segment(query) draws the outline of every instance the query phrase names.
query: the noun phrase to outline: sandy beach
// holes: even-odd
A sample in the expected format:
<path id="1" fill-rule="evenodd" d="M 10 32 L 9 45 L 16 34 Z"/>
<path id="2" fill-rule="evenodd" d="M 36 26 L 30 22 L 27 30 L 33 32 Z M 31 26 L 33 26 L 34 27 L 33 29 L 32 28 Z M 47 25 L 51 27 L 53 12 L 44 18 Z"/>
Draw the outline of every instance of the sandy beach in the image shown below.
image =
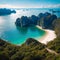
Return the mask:
<path id="1" fill-rule="evenodd" d="M 42 37 L 37 40 L 40 42 L 46 44 L 50 41 L 54 40 L 56 37 L 55 31 L 46 29 L 42 29 L 42 27 L 38 26 L 36 26 L 36 27 L 45 31 L 46 31 L 46 34 Z"/>

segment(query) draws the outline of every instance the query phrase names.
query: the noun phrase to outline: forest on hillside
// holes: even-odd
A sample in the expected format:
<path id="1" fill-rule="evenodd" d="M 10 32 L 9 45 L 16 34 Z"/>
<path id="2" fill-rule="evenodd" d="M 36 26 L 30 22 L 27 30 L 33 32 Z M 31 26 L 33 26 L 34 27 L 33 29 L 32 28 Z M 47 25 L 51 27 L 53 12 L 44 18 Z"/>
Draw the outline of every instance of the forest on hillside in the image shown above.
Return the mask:
<path id="1" fill-rule="evenodd" d="M 17 46 L 4 41 L 5 40 L 0 39 L 0 60 L 60 60 L 60 18 L 55 19 L 52 23 L 54 28 L 54 30 L 57 36 L 57 38 L 50 42 L 46 45 L 43 44 L 32 38 L 28 38 L 25 43 L 20 46 Z M 57 55 L 53 53 L 50 53 L 49 50 L 48 52 L 46 48 L 48 48 L 56 52 L 58 55 Z"/>

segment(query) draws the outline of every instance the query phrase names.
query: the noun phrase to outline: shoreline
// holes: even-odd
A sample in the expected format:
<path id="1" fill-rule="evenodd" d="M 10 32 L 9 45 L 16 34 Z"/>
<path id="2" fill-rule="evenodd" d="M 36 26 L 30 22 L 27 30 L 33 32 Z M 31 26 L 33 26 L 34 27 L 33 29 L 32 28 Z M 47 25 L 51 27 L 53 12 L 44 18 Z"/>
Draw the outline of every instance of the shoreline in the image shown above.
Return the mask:
<path id="1" fill-rule="evenodd" d="M 46 46 L 48 42 L 53 41 L 56 37 L 55 31 L 47 29 L 41 29 L 43 28 L 37 25 L 36 27 L 40 29 L 45 31 L 47 33 L 42 37 L 37 39 L 39 42 L 45 44 Z"/>

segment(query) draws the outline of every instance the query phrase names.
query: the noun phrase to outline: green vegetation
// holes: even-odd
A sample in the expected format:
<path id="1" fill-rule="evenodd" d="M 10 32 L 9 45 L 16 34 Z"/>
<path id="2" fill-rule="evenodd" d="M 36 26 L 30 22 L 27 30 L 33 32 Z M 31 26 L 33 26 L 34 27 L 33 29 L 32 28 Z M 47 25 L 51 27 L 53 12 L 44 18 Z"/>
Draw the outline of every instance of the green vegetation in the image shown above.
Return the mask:
<path id="1" fill-rule="evenodd" d="M 0 39 L 0 60 L 49 60 L 50 59 L 50 60 L 54 60 L 58 58 L 59 59 L 59 57 L 54 54 L 49 53 L 45 48 L 46 46 L 44 44 L 39 43 L 38 41 L 35 40 L 35 39 L 29 38 L 29 39 L 27 39 L 27 41 L 22 45 L 21 46 L 16 46 L 6 42 Z M 30 40 L 32 40 L 30 41 Z M 30 43 L 29 42 L 30 42 Z M 3 58 L 4 57 L 4 58 Z"/>
<path id="2" fill-rule="evenodd" d="M 25 43 L 20 46 L 17 46 L 4 41 L 1 39 L 0 40 L 0 60 L 60 60 L 60 19 L 56 19 L 58 20 L 54 20 L 52 24 L 53 24 L 55 32 L 56 32 L 57 38 L 54 40 L 48 43 L 47 46 L 43 44 L 40 43 L 34 39 L 31 38 L 27 39 Z M 59 54 L 57 55 L 53 53 L 49 53 L 51 52 L 47 51 L 46 47 L 57 52 Z"/>
<path id="3" fill-rule="evenodd" d="M 47 47 L 48 45 L 48 49 L 49 48 L 53 50 L 54 50 L 60 54 L 60 18 L 59 18 L 53 22 L 53 25 L 56 27 L 54 27 L 56 35 L 57 35 L 57 38 L 54 40 L 48 43 Z"/>

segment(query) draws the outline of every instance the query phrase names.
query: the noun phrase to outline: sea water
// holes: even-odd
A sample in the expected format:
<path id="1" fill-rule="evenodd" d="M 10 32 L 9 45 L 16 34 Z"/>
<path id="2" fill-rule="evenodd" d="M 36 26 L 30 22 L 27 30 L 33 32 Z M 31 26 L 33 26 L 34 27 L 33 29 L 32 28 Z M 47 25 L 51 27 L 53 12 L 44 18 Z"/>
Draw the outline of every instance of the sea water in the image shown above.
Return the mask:
<path id="1" fill-rule="evenodd" d="M 25 39 L 32 38 L 37 39 L 39 36 L 40 38 L 45 35 L 45 31 L 41 30 L 34 26 L 28 27 L 24 27 L 20 28 L 22 27 L 17 27 L 15 24 L 16 19 L 19 17 L 20 18 L 22 16 L 28 16 L 28 17 L 32 15 L 34 15 L 38 16 L 39 12 L 40 13 L 50 12 L 51 13 L 49 10 L 49 9 L 44 8 L 46 9 L 34 8 L 22 8 L 18 9 L 14 9 L 16 10 L 16 14 L 13 14 L 4 16 L 0 16 L 0 38 L 1 38 L 8 42 L 14 44 L 18 44 L 16 45 L 21 44 L 22 44 L 27 40 Z M 60 13 L 54 13 L 59 17 L 60 17 Z M 54 9 L 57 10 L 59 9 Z"/>

